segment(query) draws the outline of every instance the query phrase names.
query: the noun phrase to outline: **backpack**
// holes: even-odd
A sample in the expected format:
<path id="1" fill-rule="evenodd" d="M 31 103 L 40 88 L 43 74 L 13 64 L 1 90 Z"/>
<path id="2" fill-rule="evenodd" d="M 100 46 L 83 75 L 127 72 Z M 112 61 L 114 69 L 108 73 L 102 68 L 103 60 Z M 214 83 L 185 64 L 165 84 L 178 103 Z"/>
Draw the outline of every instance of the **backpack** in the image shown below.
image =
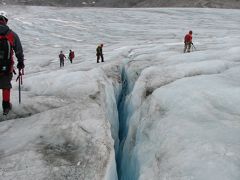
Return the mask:
<path id="1" fill-rule="evenodd" d="M 73 50 L 70 54 L 70 58 L 73 59 L 75 57 L 74 52 Z"/>
<path id="2" fill-rule="evenodd" d="M 10 72 L 11 71 L 12 63 L 12 43 L 9 41 L 13 40 L 12 35 L 10 32 L 8 35 L 0 35 L 0 73 L 5 73 L 5 74 Z M 11 35 L 12 37 L 10 37 Z"/>

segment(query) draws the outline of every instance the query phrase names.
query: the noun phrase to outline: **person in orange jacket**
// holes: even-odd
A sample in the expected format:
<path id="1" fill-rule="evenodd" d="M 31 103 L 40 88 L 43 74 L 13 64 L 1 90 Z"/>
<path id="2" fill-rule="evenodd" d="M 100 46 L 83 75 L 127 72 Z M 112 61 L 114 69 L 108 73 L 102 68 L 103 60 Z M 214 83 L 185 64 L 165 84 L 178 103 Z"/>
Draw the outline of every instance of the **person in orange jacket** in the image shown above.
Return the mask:
<path id="1" fill-rule="evenodd" d="M 188 34 L 185 35 L 184 40 L 184 53 L 187 51 L 189 53 L 191 48 L 192 42 L 192 33 L 194 33 L 190 30 Z"/>

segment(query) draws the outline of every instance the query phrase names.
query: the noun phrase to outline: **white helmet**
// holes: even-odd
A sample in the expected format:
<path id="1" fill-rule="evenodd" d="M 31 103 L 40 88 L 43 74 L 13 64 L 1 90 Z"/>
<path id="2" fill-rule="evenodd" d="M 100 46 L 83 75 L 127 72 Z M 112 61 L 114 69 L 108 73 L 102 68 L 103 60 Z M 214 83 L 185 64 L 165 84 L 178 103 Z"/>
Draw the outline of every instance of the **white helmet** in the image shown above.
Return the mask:
<path id="1" fill-rule="evenodd" d="M 4 11 L 0 11 L 0 17 L 6 18 L 5 19 L 7 22 L 8 20 L 7 13 Z"/>

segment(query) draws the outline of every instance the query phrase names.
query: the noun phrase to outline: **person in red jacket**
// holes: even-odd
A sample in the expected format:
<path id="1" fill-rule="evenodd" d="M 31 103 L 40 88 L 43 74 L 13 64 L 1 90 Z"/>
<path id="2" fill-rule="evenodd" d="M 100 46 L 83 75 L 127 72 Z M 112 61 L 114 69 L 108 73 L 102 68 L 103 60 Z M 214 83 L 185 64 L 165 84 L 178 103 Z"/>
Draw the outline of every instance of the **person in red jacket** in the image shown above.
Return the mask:
<path id="1" fill-rule="evenodd" d="M 3 114 L 6 116 L 11 109 L 10 96 L 10 90 L 12 87 L 11 82 L 14 70 L 13 67 L 14 62 L 13 57 L 14 51 L 18 61 L 17 65 L 17 69 L 18 67 L 20 73 L 23 68 L 24 68 L 24 56 L 22 47 L 21 42 L 17 34 L 8 27 L 7 24 L 8 20 L 7 13 L 3 11 L 0 11 L 0 46 L 1 44 L 0 53 L 0 89 L 2 89 L 2 102 Z"/>
<path id="2" fill-rule="evenodd" d="M 185 35 L 184 40 L 184 45 L 185 43 L 184 48 L 184 54 L 187 50 L 187 52 L 190 52 L 191 47 L 192 43 L 192 31 L 190 30 L 188 34 Z"/>
<path id="3" fill-rule="evenodd" d="M 69 51 L 69 57 L 68 57 L 71 63 L 72 63 L 72 59 L 73 60 L 75 56 L 74 51 L 70 50 Z"/>

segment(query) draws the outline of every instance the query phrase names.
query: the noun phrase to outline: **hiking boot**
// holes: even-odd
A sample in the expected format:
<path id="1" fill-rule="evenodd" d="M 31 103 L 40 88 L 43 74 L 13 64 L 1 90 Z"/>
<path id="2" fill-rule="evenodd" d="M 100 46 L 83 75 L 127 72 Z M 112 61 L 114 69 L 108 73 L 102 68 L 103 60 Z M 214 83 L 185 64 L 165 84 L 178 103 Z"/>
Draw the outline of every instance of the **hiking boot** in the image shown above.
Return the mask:
<path id="1" fill-rule="evenodd" d="M 10 102 L 4 101 L 2 103 L 3 111 L 3 115 L 7 115 L 12 108 L 12 104 Z"/>
<path id="2" fill-rule="evenodd" d="M 10 109 L 4 109 L 3 111 L 3 115 L 7 115 L 9 113 Z"/>

